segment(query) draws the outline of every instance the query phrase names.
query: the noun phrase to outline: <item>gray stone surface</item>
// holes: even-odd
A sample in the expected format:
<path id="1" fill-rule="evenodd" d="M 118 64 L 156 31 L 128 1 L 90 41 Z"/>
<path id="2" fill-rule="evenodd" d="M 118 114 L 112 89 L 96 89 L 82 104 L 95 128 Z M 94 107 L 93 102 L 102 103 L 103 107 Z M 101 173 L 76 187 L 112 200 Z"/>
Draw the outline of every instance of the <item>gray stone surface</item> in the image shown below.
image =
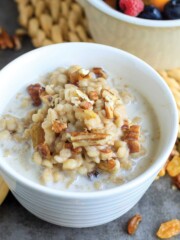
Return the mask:
<path id="1" fill-rule="evenodd" d="M 1 207 L 0 205 L 0 240 L 69 240 L 136 240 L 153 240 L 157 239 L 155 235 L 157 228 L 161 222 L 174 218 L 180 218 L 180 191 L 172 191 L 171 186 L 170 179 L 167 177 L 154 182 L 144 196 L 136 206 L 126 214 L 120 218 L 108 224 L 96 227 L 83 229 L 75 229 L 56 226 L 43 221 L 37 218 L 23 208 L 10 193 Z M 17 26 L 16 18 L 17 20 L 17 12 L 15 4 L 13 0 L 0 0 L 0 24 L 4 27 L 12 34 Z M 12 50 L 0 51 L 0 69 L 12 60 L 33 48 L 28 38 L 24 40 L 22 50 L 17 52 Z M 127 221 L 136 213 L 140 213 L 143 218 L 138 230 L 133 237 L 129 236 L 126 232 Z M 176 240 L 180 239 L 180 236 L 172 239 Z"/>

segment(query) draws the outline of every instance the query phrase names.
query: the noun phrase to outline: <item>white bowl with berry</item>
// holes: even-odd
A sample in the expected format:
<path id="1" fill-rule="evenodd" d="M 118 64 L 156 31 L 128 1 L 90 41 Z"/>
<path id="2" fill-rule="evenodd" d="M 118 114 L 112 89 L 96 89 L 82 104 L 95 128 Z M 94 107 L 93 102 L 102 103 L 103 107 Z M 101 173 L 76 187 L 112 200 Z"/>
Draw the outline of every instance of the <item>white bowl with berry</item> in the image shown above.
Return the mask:
<path id="1" fill-rule="evenodd" d="M 86 13 L 91 34 L 96 42 L 101 43 L 119 48 L 129 52 L 141 58 L 157 69 L 168 69 L 180 66 L 180 43 L 179 45 L 180 37 L 180 0 L 78 0 L 84 8 Z"/>

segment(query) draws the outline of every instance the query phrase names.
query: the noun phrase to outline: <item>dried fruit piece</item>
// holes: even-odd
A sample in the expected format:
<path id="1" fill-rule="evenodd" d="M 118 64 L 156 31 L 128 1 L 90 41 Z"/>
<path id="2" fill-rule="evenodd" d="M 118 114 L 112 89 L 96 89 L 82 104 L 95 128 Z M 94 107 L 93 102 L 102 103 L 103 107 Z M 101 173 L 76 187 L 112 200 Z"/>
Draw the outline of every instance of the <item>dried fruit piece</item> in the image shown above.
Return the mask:
<path id="1" fill-rule="evenodd" d="M 46 143 L 42 143 L 37 146 L 37 150 L 43 158 L 48 159 L 49 159 L 51 154 L 50 155 L 50 150 L 47 144 Z"/>
<path id="2" fill-rule="evenodd" d="M 174 156 L 172 160 L 168 163 L 167 167 L 167 171 L 170 176 L 173 177 L 178 176 L 176 175 L 180 174 L 180 157 L 178 156 Z"/>
<path id="3" fill-rule="evenodd" d="M 176 177 L 172 178 L 172 181 L 175 186 L 179 189 L 180 189 L 180 175 L 179 173 Z"/>
<path id="4" fill-rule="evenodd" d="M 94 170 L 94 171 L 87 173 L 88 178 L 91 180 L 93 180 L 93 179 L 98 177 L 99 173 L 97 170 Z"/>
<path id="5" fill-rule="evenodd" d="M 179 234 L 180 234 L 180 220 L 176 219 L 174 219 L 172 220 L 161 224 L 159 229 L 157 233 L 157 236 L 162 239 L 165 239 L 170 238 Z"/>
<path id="6" fill-rule="evenodd" d="M 41 123 L 34 123 L 31 128 L 30 132 L 33 145 L 34 149 L 35 148 L 40 144 L 44 142 L 45 138 L 45 134 L 43 128 L 41 127 Z"/>
<path id="7" fill-rule="evenodd" d="M 29 86 L 28 86 L 27 90 L 33 102 L 34 107 L 35 106 L 39 106 L 41 103 L 41 101 L 40 96 L 43 91 L 45 91 L 45 88 L 41 86 L 41 85 L 37 83 L 38 84 L 32 84 Z"/>
<path id="8" fill-rule="evenodd" d="M 127 230 L 130 235 L 136 234 L 134 233 L 136 232 L 140 222 L 142 221 L 142 219 L 141 215 L 137 214 L 131 218 L 128 223 L 128 229 Z"/>
<path id="9" fill-rule="evenodd" d="M 55 121 L 54 121 L 52 125 L 52 129 L 55 133 L 59 133 L 66 129 L 67 127 L 67 123 L 61 123 L 61 122 L 57 120 Z"/>

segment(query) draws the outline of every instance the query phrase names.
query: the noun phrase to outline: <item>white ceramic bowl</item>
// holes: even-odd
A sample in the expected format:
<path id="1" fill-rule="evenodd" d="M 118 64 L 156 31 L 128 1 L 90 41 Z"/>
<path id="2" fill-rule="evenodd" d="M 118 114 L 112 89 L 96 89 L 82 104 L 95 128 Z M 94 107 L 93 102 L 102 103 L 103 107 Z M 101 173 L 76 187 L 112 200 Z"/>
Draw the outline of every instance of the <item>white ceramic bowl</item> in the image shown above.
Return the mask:
<path id="1" fill-rule="evenodd" d="M 168 87 L 159 75 L 149 66 L 141 60 L 123 51 L 110 47 L 96 44 L 84 43 L 65 43 L 44 47 L 30 52 L 21 56 L 6 66 L 0 73 L 0 79 L 1 83 L 0 92 L 0 115 L 10 99 L 20 90 L 22 86 L 27 85 L 33 80 L 51 71 L 60 66 L 69 66 L 75 64 L 79 64 L 85 67 L 101 66 L 108 71 L 116 75 L 127 79 L 130 85 L 144 95 L 152 106 L 157 117 L 161 133 L 156 152 L 154 154 L 154 161 L 148 169 L 135 179 L 121 186 L 112 189 L 88 193 L 72 192 L 66 192 L 48 188 L 38 184 L 34 183 L 22 176 L 9 165 L 7 163 L 4 158 L 0 158 L 0 173 L 8 184 L 13 194 L 22 205 L 36 216 L 47 221 L 58 225 L 72 227 L 85 227 L 96 226 L 113 220 L 124 214 L 136 204 L 148 188 L 165 162 L 173 147 L 177 134 L 178 118 L 174 99 Z"/>
<path id="2" fill-rule="evenodd" d="M 180 20 L 170 20 L 162 21 L 141 19 L 123 14 L 113 9 L 101 0 L 78 0 L 84 7 L 88 20 L 89 27 L 93 37 L 95 41 L 99 43 L 113 46 L 122 49 L 131 53 L 139 57 L 157 69 L 169 69 L 177 67 L 180 67 L 180 43 L 179 45 L 180 37 Z"/>

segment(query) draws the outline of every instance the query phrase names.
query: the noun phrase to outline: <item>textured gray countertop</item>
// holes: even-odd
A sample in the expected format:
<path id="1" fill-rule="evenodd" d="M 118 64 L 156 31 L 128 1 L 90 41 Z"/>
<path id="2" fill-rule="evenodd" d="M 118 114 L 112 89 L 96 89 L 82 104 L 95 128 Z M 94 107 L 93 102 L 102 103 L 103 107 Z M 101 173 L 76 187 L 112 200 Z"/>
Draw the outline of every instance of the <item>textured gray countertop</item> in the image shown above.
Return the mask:
<path id="1" fill-rule="evenodd" d="M 9 194 L 6 200 L 0 207 L 0 240 L 57 240 L 153 240 L 157 239 L 155 234 L 161 222 L 176 218 L 180 218 L 180 191 L 174 191 L 171 187 L 170 179 L 167 177 L 154 182 L 150 188 L 136 206 L 126 214 L 120 218 L 108 224 L 96 227 L 83 229 L 75 229 L 56 226 L 43 221 L 35 217 L 21 206 L 11 194 Z M 0 25 L 7 29 L 9 33 L 13 33 L 17 25 L 17 12 L 15 4 L 13 0 L 0 0 Z M 0 51 L 0 69 L 12 60 L 24 53 L 32 49 L 33 48 L 28 38 L 23 41 L 23 48 L 19 51 L 10 50 Z M 140 213 L 143 219 L 135 235 L 131 237 L 126 232 L 127 221 L 136 213 Z M 178 236 L 172 240 L 180 240 L 180 236 Z"/>

